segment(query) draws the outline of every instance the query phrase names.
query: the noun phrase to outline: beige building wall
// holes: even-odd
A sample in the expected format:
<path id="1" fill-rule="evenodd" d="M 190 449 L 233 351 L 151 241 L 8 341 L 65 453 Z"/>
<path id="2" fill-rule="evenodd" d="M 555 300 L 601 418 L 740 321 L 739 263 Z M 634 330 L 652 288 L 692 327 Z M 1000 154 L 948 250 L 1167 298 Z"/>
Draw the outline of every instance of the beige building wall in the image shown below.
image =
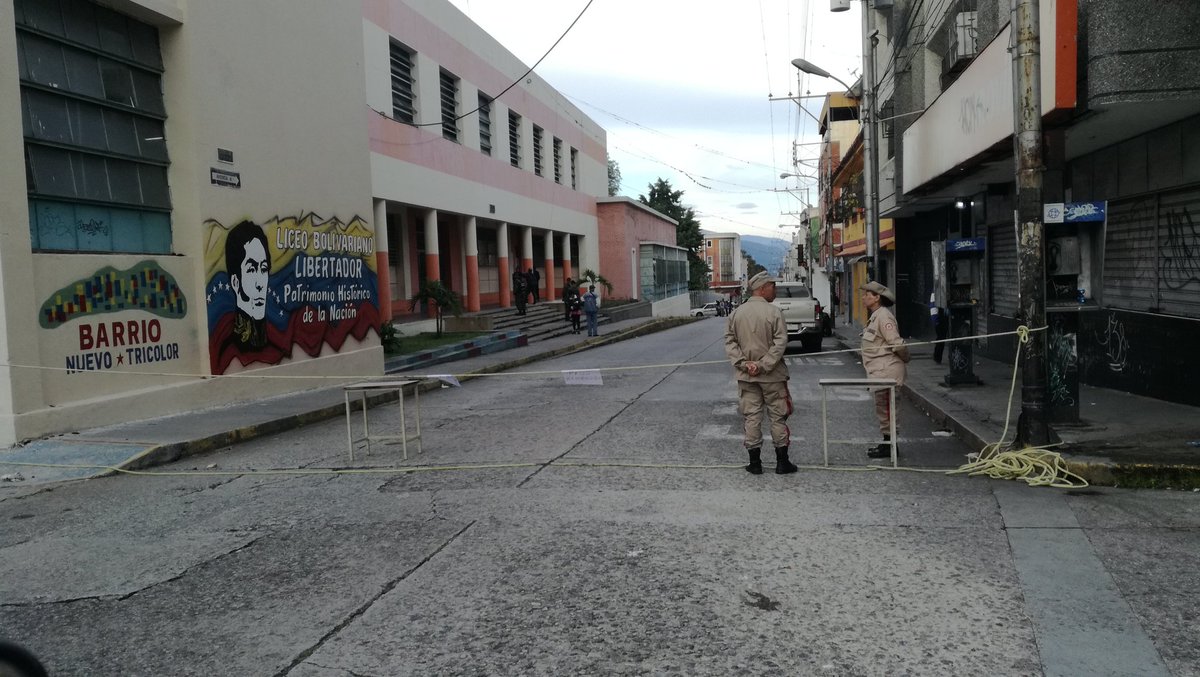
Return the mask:
<path id="1" fill-rule="evenodd" d="M 337 375 L 349 378 L 382 372 L 382 354 L 376 329 L 334 347 L 326 340 L 311 355 L 298 347 L 274 361 L 233 362 L 225 372 L 244 371 L 256 378 L 212 378 L 209 307 L 224 259 L 214 255 L 226 229 L 245 219 L 265 227 L 276 263 L 294 264 L 302 251 L 278 245 L 272 225 L 334 222 L 354 225 L 367 243 L 374 227 L 362 56 L 362 4 L 348 0 L 288 0 L 285 12 L 280 3 L 233 0 L 112 2 L 105 5 L 157 26 L 164 65 L 165 136 L 170 162 L 172 251 L 168 254 L 32 253 L 27 203 L 13 0 L 0 0 L 0 180 L 5 187 L 0 200 L 0 283 L 3 287 L 0 383 L 0 445 L 44 435 L 302 389 L 330 382 L 264 378 L 270 376 Z M 38 322 L 47 302 L 110 269 L 126 271 L 151 268 L 156 279 L 165 274 L 186 302 L 172 318 L 142 309 L 92 313 L 47 327 Z M 214 168 L 238 176 L 241 187 L 214 185 L 209 174 Z M 153 349 L 146 362 L 128 351 L 132 348 Z M 232 162 L 218 161 L 217 148 L 232 150 Z M 100 364 L 100 368 L 67 371 L 74 364 Z M 360 260 L 373 267 L 374 253 L 368 251 Z"/>

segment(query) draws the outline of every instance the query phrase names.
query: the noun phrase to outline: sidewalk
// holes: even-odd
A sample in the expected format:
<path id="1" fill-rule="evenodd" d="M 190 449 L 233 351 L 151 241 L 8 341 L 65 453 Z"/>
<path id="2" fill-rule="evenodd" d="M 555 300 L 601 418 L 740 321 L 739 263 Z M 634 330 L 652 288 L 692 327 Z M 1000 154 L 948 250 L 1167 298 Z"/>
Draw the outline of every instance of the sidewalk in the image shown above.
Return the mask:
<path id="1" fill-rule="evenodd" d="M 248 402 L 240 402 L 170 416 L 97 428 L 34 441 L 10 450 L 0 450 L 0 496 L 27 489 L 34 490 L 45 483 L 104 475 L 113 471 L 95 466 L 117 467 L 129 470 L 143 469 L 313 422 L 344 416 L 345 406 L 342 384 Z M 690 322 L 690 318 L 639 318 L 602 324 L 600 337 L 569 333 L 507 350 L 415 369 L 420 374 L 458 374 L 460 381 L 470 380 L 469 374 L 499 372 L 533 362 L 635 337 Z M 394 392 L 369 398 L 372 405 L 396 400 Z M 422 391 L 440 388 L 442 382 L 430 378 L 421 383 Z M 66 467 L 45 467 L 13 464 L 46 464 Z M 396 378 L 404 378 L 404 371 L 394 373 Z M 369 380 L 366 376 L 346 383 Z"/>
<path id="2" fill-rule="evenodd" d="M 1200 487 L 1200 409 L 1104 388 L 1080 385 L 1080 423 L 1051 425 L 1064 444 L 1054 449 L 1062 454 L 1070 469 L 1093 483 L 1178 488 Z M 1007 363 L 976 355 L 974 370 L 983 385 L 945 386 L 943 379 L 950 369 L 944 361 L 940 366 L 933 361 L 933 346 L 919 345 L 913 347 L 903 394 L 975 449 L 1000 440 L 1006 425 L 1005 415 L 1013 380 L 1013 361 Z M 1012 441 L 1021 409 L 1021 377 L 1018 372 L 1005 441 Z M 845 347 L 857 347 L 859 339 L 855 328 L 838 326 L 834 337 Z"/>

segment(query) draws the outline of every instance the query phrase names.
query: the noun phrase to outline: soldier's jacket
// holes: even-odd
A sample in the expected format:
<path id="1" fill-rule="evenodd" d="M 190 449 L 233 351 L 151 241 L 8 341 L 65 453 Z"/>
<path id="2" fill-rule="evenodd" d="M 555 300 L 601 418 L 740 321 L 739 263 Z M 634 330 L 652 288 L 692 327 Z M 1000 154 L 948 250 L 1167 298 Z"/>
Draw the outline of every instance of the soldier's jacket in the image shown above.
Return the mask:
<path id="1" fill-rule="evenodd" d="M 899 334 L 895 316 L 888 308 L 881 306 L 872 313 L 862 336 L 862 361 L 869 377 L 894 379 L 903 384 L 906 369 L 904 362 L 893 351 L 894 347 L 903 345 L 903 341 Z"/>
<path id="2" fill-rule="evenodd" d="M 736 379 L 741 381 L 762 382 L 776 382 L 789 380 L 788 369 L 782 358 L 787 344 L 787 330 L 782 311 L 776 306 L 757 296 L 752 296 L 738 307 L 728 318 L 725 334 L 725 351 L 736 370 Z M 743 365 L 747 361 L 757 362 L 761 369 L 755 377 L 745 371 Z"/>

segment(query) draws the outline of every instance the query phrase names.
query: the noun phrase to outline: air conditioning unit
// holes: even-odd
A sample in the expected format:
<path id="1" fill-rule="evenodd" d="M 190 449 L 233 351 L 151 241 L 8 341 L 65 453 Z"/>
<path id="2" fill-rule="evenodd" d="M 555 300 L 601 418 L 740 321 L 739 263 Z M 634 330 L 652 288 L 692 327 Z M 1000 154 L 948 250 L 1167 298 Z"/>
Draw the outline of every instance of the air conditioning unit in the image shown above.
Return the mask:
<path id="1" fill-rule="evenodd" d="M 973 59 L 978 50 L 977 39 L 977 11 L 972 11 L 957 13 L 953 30 L 950 35 L 949 48 L 948 70 L 953 70 L 963 62 Z"/>

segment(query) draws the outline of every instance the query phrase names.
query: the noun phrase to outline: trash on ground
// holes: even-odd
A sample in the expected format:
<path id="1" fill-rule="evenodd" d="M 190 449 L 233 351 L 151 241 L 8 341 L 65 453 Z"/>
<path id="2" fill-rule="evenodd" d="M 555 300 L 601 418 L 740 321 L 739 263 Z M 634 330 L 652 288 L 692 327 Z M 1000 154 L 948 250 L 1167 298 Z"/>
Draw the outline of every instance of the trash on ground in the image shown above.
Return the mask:
<path id="1" fill-rule="evenodd" d="M 937 437 L 950 437 L 954 435 L 953 431 L 940 430 L 936 430 L 931 433 Z"/>

